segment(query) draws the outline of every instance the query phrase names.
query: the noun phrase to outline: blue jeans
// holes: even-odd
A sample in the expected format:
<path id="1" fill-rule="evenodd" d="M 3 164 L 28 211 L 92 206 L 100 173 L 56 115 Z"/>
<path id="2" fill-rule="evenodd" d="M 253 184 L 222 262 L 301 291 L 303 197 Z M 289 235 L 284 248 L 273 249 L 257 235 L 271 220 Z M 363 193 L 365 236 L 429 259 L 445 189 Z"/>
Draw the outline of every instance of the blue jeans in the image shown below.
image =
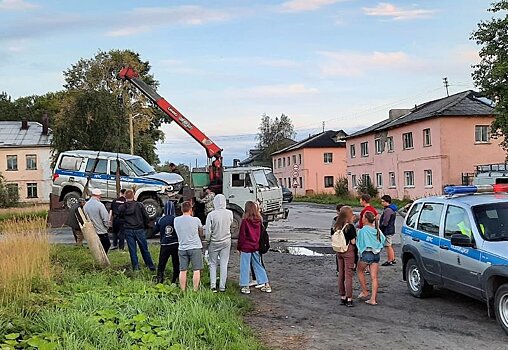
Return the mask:
<path id="1" fill-rule="evenodd" d="M 134 229 L 136 230 L 129 229 L 125 229 L 124 231 L 131 260 L 131 263 L 134 270 L 140 270 L 139 263 L 137 253 L 137 248 L 136 243 L 138 244 L 144 261 L 146 265 L 150 270 L 154 271 L 155 267 L 153 262 L 149 251 L 145 234 L 146 229 Z"/>
<path id="2" fill-rule="evenodd" d="M 244 287 L 249 285 L 250 273 L 250 269 L 251 261 L 256 277 L 257 283 L 260 284 L 268 283 L 268 279 L 267 274 L 265 268 L 261 265 L 260 256 L 259 252 L 255 252 L 251 253 L 241 252 L 240 255 L 240 286 Z"/>

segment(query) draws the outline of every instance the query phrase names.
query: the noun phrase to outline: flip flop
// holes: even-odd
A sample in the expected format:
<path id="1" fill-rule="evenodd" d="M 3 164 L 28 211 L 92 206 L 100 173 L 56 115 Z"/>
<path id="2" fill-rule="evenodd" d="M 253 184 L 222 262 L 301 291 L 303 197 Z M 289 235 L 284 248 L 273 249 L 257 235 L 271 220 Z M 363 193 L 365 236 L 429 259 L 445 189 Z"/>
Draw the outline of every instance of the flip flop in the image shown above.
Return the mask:
<path id="1" fill-rule="evenodd" d="M 371 305 L 371 306 L 375 306 L 379 304 L 375 303 L 372 303 L 370 300 L 366 300 L 365 303 Z"/>
<path id="2" fill-rule="evenodd" d="M 369 298 L 370 295 L 369 294 L 365 295 L 364 296 L 361 292 L 358 296 L 358 299 L 364 299 Z"/>

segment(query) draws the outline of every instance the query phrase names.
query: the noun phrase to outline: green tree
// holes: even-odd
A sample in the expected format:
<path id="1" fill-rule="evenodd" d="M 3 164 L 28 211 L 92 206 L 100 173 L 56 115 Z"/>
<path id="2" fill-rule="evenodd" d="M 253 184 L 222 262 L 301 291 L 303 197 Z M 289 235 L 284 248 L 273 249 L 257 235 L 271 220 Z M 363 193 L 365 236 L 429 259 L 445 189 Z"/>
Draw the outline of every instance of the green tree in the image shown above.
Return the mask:
<path id="1" fill-rule="evenodd" d="M 257 148 L 263 151 L 261 157 L 267 166 L 271 166 L 271 155 L 272 153 L 290 145 L 294 142 L 292 140 L 296 135 L 293 124 L 291 120 L 287 115 L 283 114 L 279 117 L 271 118 L 269 115 L 263 114 L 257 137 L 258 143 Z"/>
<path id="2" fill-rule="evenodd" d="M 481 47 L 479 54 L 481 59 L 480 63 L 474 66 L 473 79 L 475 83 L 480 89 L 483 94 L 488 97 L 496 103 L 496 117 L 492 125 L 492 133 L 494 137 L 504 136 L 508 136 L 508 29 L 508 0 L 494 2 L 488 10 L 498 16 L 489 20 L 480 22 L 476 31 L 471 35 L 471 39 L 476 41 Z M 508 137 L 505 137 L 502 145 L 505 150 L 508 150 Z"/>
<path id="3" fill-rule="evenodd" d="M 132 116 L 134 125 L 134 152 L 144 158 L 152 164 L 158 164 L 158 158 L 155 152 L 155 142 L 164 140 L 164 134 L 159 128 L 162 123 L 170 121 L 168 117 L 155 106 L 138 90 L 128 82 L 117 79 L 117 74 L 123 66 L 132 66 L 139 74 L 139 78 L 153 88 L 157 88 L 158 83 L 150 72 L 150 66 L 148 61 L 142 61 L 137 53 L 130 50 L 111 50 L 107 52 L 100 51 L 91 59 L 81 59 L 64 72 L 65 82 L 64 86 L 69 92 L 78 91 L 108 93 L 113 97 L 109 99 L 103 99 L 102 101 L 109 104 L 121 105 L 122 109 L 118 111 L 117 119 L 124 121 L 128 127 L 128 116 Z M 103 151 L 117 151 L 111 148 L 116 142 L 107 142 Z M 129 140 L 129 133 L 124 131 L 122 126 L 119 138 Z M 107 111 L 112 109 L 107 105 L 95 105 L 98 112 L 103 109 Z M 57 149 L 57 151 L 68 149 L 68 148 Z M 101 133 L 95 129 L 94 133 Z"/>
<path id="4" fill-rule="evenodd" d="M 17 116 L 17 111 L 16 107 L 11 98 L 6 92 L 0 92 L 0 120 L 15 120 L 19 119 Z"/>
<path id="5" fill-rule="evenodd" d="M 50 124 L 52 126 L 53 117 L 60 112 L 63 100 L 66 94 L 63 90 L 58 92 L 49 92 L 43 95 L 33 95 L 19 98 L 15 100 L 13 104 L 15 108 L 17 116 L 15 119 L 27 118 L 28 120 L 41 122 L 44 113 L 48 113 Z"/>
<path id="6" fill-rule="evenodd" d="M 190 184 L 190 174 L 191 172 L 189 166 L 185 164 L 181 163 L 175 166 L 180 173 L 180 174 L 183 178 L 185 184 Z M 156 167 L 156 170 L 160 172 L 170 172 L 170 163 L 171 162 L 167 161 L 165 163 Z"/>
<path id="7" fill-rule="evenodd" d="M 0 208 L 4 208 L 17 206 L 19 203 L 19 194 L 17 188 L 17 186 L 11 185 L 5 183 L 5 179 L 0 172 Z"/>

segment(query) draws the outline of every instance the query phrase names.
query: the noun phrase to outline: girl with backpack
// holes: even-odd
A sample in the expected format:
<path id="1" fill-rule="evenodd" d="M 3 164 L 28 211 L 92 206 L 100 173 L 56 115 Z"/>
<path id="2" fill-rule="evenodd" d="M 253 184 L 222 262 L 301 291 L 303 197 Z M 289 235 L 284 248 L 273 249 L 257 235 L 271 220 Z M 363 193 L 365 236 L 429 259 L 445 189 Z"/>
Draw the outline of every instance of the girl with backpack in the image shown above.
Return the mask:
<path id="1" fill-rule="evenodd" d="M 338 265 L 338 281 L 341 305 L 352 307 L 353 305 L 352 297 L 353 291 L 352 287 L 356 252 L 355 253 L 356 234 L 356 230 L 353 223 L 355 216 L 351 207 L 347 206 L 342 206 L 338 212 L 335 224 L 333 228 L 335 232 L 341 230 L 344 237 L 347 248 L 343 247 L 344 252 L 338 252 L 336 253 Z"/>
<path id="2" fill-rule="evenodd" d="M 358 277 L 362 290 L 359 296 L 360 300 L 369 297 L 369 292 L 366 285 L 364 270 L 368 267 L 370 268 L 371 284 L 372 292 L 366 303 L 372 305 L 377 305 L 376 296 L 377 298 L 378 284 L 378 272 L 379 268 L 380 254 L 385 242 L 385 237 L 379 229 L 376 217 L 372 212 L 366 212 L 363 218 L 363 227 L 359 231 L 357 237 L 356 244 L 360 255 L 360 259 L 358 269 Z"/>
<path id="3" fill-rule="evenodd" d="M 240 285 L 242 294 L 250 294 L 249 280 L 250 266 L 252 264 L 256 275 L 257 283 L 263 286 L 259 289 L 264 292 L 271 293 L 271 288 L 268 282 L 267 272 L 261 263 L 261 258 L 259 253 L 260 245 L 260 241 L 263 225 L 261 215 L 255 203 L 251 201 L 247 201 L 245 207 L 245 212 L 240 225 L 237 249 L 240 253 Z"/>

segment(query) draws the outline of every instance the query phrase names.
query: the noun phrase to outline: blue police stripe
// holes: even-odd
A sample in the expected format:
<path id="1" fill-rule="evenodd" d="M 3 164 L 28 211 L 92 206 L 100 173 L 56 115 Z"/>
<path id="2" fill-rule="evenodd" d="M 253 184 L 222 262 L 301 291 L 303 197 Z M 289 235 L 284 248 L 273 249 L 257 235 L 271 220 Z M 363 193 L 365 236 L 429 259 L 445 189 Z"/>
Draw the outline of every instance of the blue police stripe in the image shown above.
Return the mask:
<path id="1" fill-rule="evenodd" d="M 420 239 L 421 242 L 425 242 L 436 246 L 443 245 L 447 246 L 449 250 L 462 255 L 467 256 L 473 259 L 486 263 L 490 263 L 493 265 L 508 265 L 508 258 L 504 257 L 479 249 L 475 249 L 464 247 L 453 246 L 449 239 L 430 234 L 411 228 L 404 226 L 402 229 L 402 234 Z"/>
<path id="2" fill-rule="evenodd" d="M 121 176 L 119 181 L 132 183 L 137 184 L 148 184 L 150 185 L 163 186 L 167 184 L 162 181 L 137 177 Z M 86 178 L 87 176 L 86 172 L 64 170 L 58 169 L 55 172 L 56 174 L 61 175 L 72 176 Z M 92 174 L 91 177 L 92 179 L 109 180 L 116 180 L 116 177 L 114 175 L 100 174 Z"/>

